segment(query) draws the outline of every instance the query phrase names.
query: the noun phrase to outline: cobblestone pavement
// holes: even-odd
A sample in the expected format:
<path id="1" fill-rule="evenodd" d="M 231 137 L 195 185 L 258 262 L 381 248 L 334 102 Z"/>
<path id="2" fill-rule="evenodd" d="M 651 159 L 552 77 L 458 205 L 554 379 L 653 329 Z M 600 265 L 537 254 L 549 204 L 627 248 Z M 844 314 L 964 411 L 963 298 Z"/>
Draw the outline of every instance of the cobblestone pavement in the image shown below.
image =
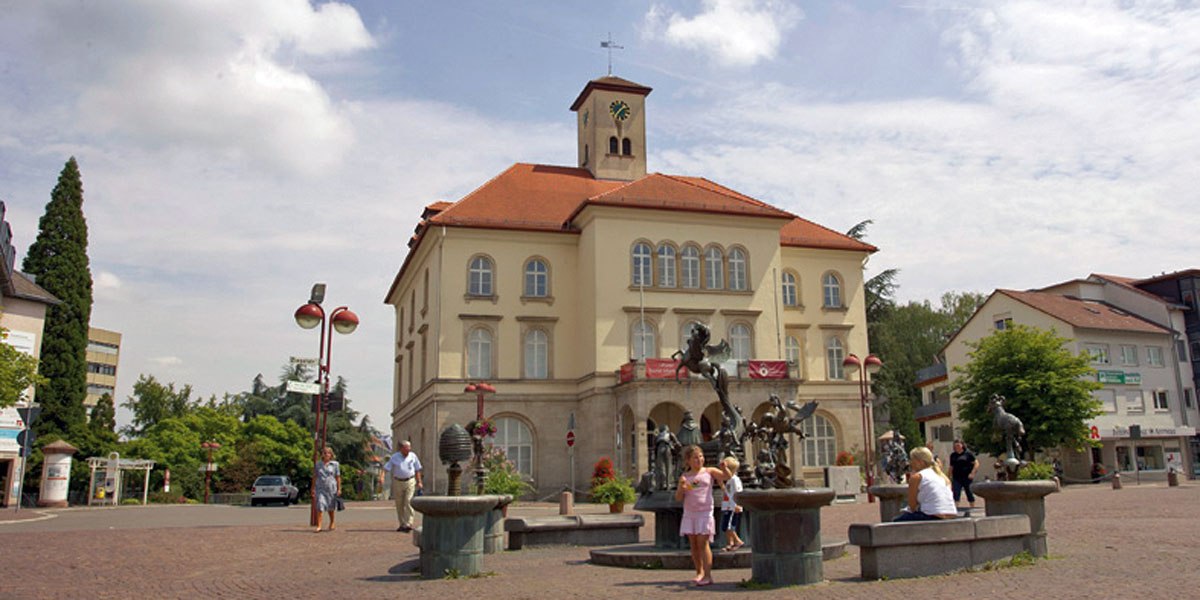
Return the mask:
<path id="1" fill-rule="evenodd" d="M 211 524 L 195 521 L 208 513 L 167 508 L 121 508 L 133 521 L 165 523 L 152 528 L 62 528 L 72 520 L 113 518 L 98 511 L 49 511 L 57 518 L 19 523 L 0 519 L 0 598 L 378 598 L 382 597 L 561 598 L 630 598 L 753 593 L 755 598 L 853 598 L 923 600 L 934 598 L 1196 598 L 1200 550 L 1200 484 L 1188 482 L 1176 489 L 1158 485 L 1127 486 L 1118 492 L 1106 486 L 1072 486 L 1046 499 L 1050 557 L 1033 565 L 906 580 L 864 581 L 858 578 L 858 550 L 825 564 L 826 582 L 812 586 L 751 592 L 737 583 L 750 577 L 749 569 L 716 571 L 716 585 L 700 590 L 687 586 L 688 571 L 634 570 L 589 565 L 586 547 L 538 548 L 486 556 L 484 565 L 495 575 L 471 579 L 422 581 L 417 575 L 418 553 L 410 536 L 395 532 L 394 515 L 383 502 L 352 506 L 343 513 L 338 531 L 315 534 L 307 527 L 307 512 L 296 508 L 278 512 L 226 511 Z M 844 540 L 849 523 L 877 521 L 877 505 L 863 502 L 826 507 L 822 514 L 823 537 Z M 525 504 L 514 507 L 515 514 L 555 514 L 554 505 Z M 288 523 L 226 525 L 234 517 L 256 522 L 286 519 Z M 651 522 L 642 531 L 643 541 L 653 538 Z M 580 505 L 580 512 L 596 512 L 602 506 Z"/>

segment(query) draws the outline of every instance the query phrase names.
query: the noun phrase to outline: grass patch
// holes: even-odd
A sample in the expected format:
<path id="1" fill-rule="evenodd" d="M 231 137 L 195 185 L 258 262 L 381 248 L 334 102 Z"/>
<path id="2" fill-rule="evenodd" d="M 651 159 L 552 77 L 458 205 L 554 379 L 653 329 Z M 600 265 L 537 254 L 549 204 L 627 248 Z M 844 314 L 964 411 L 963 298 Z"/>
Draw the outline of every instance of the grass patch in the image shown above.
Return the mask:
<path id="1" fill-rule="evenodd" d="M 462 575 L 458 569 L 453 568 L 445 569 L 443 579 L 449 580 L 458 579 L 476 579 L 496 576 L 498 574 L 493 571 L 483 571 L 470 575 Z"/>
<path id="2" fill-rule="evenodd" d="M 766 583 L 743 579 L 737 584 L 739 588 L 750 590 L 765 590 L 774 589 L 773 585 Z"/>
<path id="3" fill-rule="evenodd" d="M 1006 560 L 994 561 L 985 564 L 978 570 L 985 571 L 992 571 L 1004 569 L 1031 566 L 1037 563 L 1037 558 L 1027 551 L 1023 551 Z"/>

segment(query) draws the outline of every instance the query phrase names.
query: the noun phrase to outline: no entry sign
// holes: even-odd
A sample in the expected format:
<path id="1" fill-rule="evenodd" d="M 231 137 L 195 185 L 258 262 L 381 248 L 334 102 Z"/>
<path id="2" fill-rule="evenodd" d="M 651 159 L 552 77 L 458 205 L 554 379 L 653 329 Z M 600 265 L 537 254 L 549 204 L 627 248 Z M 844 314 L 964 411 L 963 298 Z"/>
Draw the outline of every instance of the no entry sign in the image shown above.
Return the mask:
<path id="1" fill-rule="evenodd" d="M 566 443 L 568 447 L 573 447 L 575 440 L 575 435 L 573 430 L 568 430 L 566 437 Z"/>

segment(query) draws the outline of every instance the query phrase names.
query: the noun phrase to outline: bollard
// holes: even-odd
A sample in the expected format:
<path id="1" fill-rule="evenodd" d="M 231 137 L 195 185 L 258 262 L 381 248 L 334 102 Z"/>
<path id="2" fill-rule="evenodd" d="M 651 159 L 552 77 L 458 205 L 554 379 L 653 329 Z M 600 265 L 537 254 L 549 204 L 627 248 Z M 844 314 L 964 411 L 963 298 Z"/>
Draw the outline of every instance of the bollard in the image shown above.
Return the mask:
<path id="1" fill-rule="evenodd" d="M 565 516 L 574 515 L 573 504 L 573 492 L 564 489 L 560 496 L 559 514 Z"/>
<path id="2" fill-rule="evenodd" d="M 1114 473 L 1111 480 L 1112 484 L 1112 490 L 1118 490 L 1122 489 L 1122 485 L 1120 479 L 1120 473 Z"/>
<path id="3" fill-rule="evenodd" d="M 1177 487 L 1179 484 L 1177 472 L 1173 467 L 1168 472 L 1167 479 L 1169 487 Z"/>

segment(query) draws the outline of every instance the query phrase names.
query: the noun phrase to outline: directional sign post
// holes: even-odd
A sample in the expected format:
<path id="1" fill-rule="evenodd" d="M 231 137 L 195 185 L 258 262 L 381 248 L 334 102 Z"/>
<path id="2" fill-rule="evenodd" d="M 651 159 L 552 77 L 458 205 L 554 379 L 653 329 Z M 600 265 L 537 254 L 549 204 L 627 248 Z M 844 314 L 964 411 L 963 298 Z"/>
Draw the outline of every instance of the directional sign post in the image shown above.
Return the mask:
<path id="1" fill-rule="evenodd" d="M 289 380 L 286 383 L 286 391 L 291 392 L 316 395 L 320 393 L 320 385 L 316 383 Z"/>

